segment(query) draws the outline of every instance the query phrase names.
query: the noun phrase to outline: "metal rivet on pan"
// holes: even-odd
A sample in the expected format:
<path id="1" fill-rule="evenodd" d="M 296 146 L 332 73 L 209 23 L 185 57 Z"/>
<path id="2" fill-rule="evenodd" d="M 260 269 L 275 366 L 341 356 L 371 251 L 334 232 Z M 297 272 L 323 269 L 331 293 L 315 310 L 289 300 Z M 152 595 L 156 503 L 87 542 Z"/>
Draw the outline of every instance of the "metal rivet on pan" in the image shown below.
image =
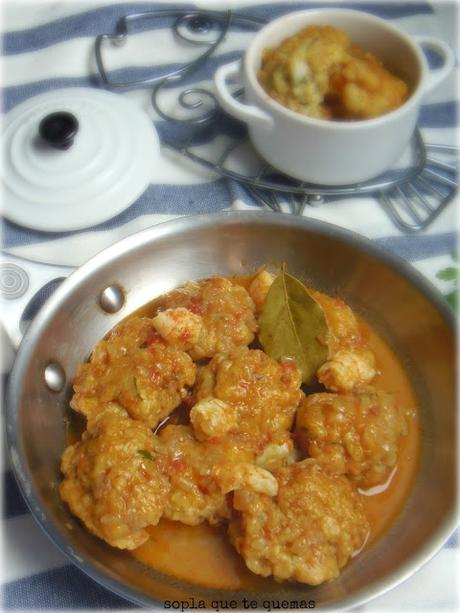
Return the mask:
<path id="1" fill-rule="evenodd" d="M 109 286 L 102 291 L 99 298 L 99 303 L 102 309 L 108 313 L 115 313 L 120 310 L 123 306 L 125 301 L 125 296 L 123 290 L 119 286 L 113 285 L 114 286 Z"/>
<path id="2" fill-rule="evenodd" d="M 7 299 L 16 299 L 24 295 L 28 289 L 29 285 L 29 278 L 25 270 L 15 264 L 9 263 L 2 263 L 0 266 L 0 291 L 3 297 Z"/>
<path id="3" fill-rule="evenodd" d="M 51 391 L 58 392 L 64 388 L 66 380 L 65 374 L 63 369 L 58 363 L 52 362 L 45 368 L 44 375 L 45 382 L 47 386 Z"/>
<path id="4" fill-rule="evenodd" d="M 318 194 L 313 194 L 308 196 L 308 204 L 311 206 L 318 206 L 323 203 L 324 199 L 322 195 Z"/>

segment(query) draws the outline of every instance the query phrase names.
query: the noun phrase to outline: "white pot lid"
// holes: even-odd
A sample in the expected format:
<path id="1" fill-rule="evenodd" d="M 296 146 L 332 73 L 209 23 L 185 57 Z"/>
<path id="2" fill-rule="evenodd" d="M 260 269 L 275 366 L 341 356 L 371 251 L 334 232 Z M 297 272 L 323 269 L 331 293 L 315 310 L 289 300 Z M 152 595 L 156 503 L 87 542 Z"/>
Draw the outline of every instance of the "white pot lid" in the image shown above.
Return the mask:
<path id="1" fill-rule="evenodd" d="M 18 105 L 6 115 L 4 120 L 2 181 L 4 190 L 3 213 L 6 218 L 25 227 L 52 232 L 77 230 L 103 222 L 124 211 L 144 192 L 151 181 L 154 165 L 159 155 L 159 139 L 151 119 L 130 100 L 107 91 L 87 88 L 69 88 L 43 93 Z"/>

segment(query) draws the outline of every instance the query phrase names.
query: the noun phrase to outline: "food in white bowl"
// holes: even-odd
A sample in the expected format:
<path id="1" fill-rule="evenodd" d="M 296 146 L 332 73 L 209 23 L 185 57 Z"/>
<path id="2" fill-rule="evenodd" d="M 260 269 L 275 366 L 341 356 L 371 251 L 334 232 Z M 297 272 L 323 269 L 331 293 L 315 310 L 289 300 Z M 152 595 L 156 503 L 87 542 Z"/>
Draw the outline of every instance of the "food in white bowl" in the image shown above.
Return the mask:
<path id="1" fill-rule="evenodd" d="M 224 65 L 217 70 L 214 79 L 218 100 L 225 111 L 247 124 L 252 143 L 258 152 L 276 169 L 299 180 L 328 186 L 352 184 L 372 179 L 387 170 L 401 157 L 414 131 L 420 106 L 424 97 L 443 81 L 454 66 L 454 55 L 445 42 L 428 36 L 411 37 L 389 22 L 361 11 L 342 9 L 319 8 L 289 13 L 269 23 L 256 34 L 246 51 L 243 60 Z M 265 49 L 278 47 L 285 40 L 310 27 L 326 26 L 342 31 L 357 46 L 376 57 L 393 74 L 405 83 L 410 94 L 400 105 L 379 116 L 362 118 L 358 121 L 341 120 L 331 121 L 327 119 L 305 115 L 289 108 L 267 93 L 258 78 L 263 62 Z M 443 57 L 442 68 L 430 70 L 421 48 L 422 44 L 431 48 Z M 232 96 L 227 80 L 238 75 L 243 80 L 246 101 L 240 101 Z"/>
<path id="2" fill-rule="evenodd" d="M 305 115 L 322 119 L 351 120 L 368 119 L 380 116 L 398 108 L 408 98 L 409 90 L 404 81 L 386 69 L 382 62 L 371 53 L 352 43 L 346 33 L 336 28 L 328 26 L 309 26 L 298 33 L 285 39 L 278 47 L 264 49 L 261 68 L 258 73 L 259 82 L 270 95 L 284 106 Z"/>
<path id="3" fill-rule="evenodd" d="M 79 365 L 73 385 L 72 408 L 82 416 L 82 435 L 72 432 L 62 459 L 61 497 L 90 532 L 116 548 L 130 550 L 137 559 L 173 577 L 222 589 L 257 586 L 257 576 L 316 585 L 334 579 L 351 560 L 386 531 L 409 494 L 417 465 L 420 432 L 415 398 L 402 366 L 378 335 L 341 300 L 306 287 L 283 271 L 276 277 L 264 270 L 250 277 L 219 277 L 190 282 L 152 302 L 116 326 L 93 350 L 89 361 Z"/>

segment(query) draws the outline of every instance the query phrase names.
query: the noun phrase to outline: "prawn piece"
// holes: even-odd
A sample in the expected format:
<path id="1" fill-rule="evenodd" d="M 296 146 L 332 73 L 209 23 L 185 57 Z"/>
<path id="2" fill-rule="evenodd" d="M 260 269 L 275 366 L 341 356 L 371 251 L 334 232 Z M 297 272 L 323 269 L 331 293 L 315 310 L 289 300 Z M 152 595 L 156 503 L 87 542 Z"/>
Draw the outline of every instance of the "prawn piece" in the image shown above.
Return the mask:
<path id="1" fill-rule="evenodd" d="M 187 351 L 191 349 L 195 343 L 197 343 L 203 328 L 203 322 L 202 317 L 183 307 L 171 308 L 159 312 L 152 320 L 152 324 L 164 340 L 182 350 Z"/>
<path id="2" fill-rule="evenodd" d="M 377 374 L 374 355 L 370 350 L 364 349 L 357 350 L 343 349 L 334 354 L 332 358 L 328 360 L 318 369 L 317 374 L 318 380 L 329 390 L 335 392 L 347 392 L 351 391 L 359 385 L 364 385 L 370 382 Z"/>
<path id="3" fill-rule="evenodd" d="M 255 458 L 255 464 L 267 470 L 272 471 L 284 465 L 294 463 L 298 457 L 292 440 L 289 437 L 288 439 L 277 441 L 266 446 L 262 453 Z"/>
<path id="4" fill-rule="evenodd" d="M 207 397 L 195 404 L 190 411 L 190 420 L 196 436 L 199 441 L 222 436 L 236 428 L 238 424 L 238 412 L 236 407 L 228 403 L 213 397 Z"/>
<path id="5" fill-rule="evenodd" d="M 375 358 L 372 352 L 368 349 L 366 341 L 363 336 L 357 319 L 351 308 L 340 299 L 331 297 L 315 290 L 308 290 L 313 297 L 323 309 L 328 327 L 327 336 L 324 340 L 328 348 L 328 359 L 317 371 L 318 380 L 330 391 L 337 392 L 348 392 L 370 383 L 377 373 Z"/>
<path id="6" fill-rule="evenodd" d="M 225 464 L 219 467 L 214 471 L 214 475 L 223 493 L 227 493 L 234 490 L 244 489 L 248 489 L 254 492 L 271 496 L 276 496 L 278 492 L 278 483 L 275 477 L 267 470 L 259 466 L 245 462 L 247 463 Z"/>
<path id="7" fill-rule="evenodd" d="M 275 278 L 273 274 L 265 270 L 261 270 L 254 278 L 249 286 L 248 292 L 255 304 L 257 315 L 261 312 L 264 305 L 267 294 Z"/>

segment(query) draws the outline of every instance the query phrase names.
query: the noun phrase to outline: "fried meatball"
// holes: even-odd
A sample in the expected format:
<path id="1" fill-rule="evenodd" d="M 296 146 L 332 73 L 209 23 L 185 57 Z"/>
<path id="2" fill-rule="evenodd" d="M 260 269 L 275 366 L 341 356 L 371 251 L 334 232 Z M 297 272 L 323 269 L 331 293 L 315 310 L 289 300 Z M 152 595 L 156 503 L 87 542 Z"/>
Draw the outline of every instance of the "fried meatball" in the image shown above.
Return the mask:
<path id="1" fill-rule="evenodd" d="M 346 64 L 343 68 L 332 75 L 329 84 L 328 98 L 329 106 L 334 117 L 342 119 L 369 119 L 381 116 L 399 107 L 407 99 L 409 91 L 407 86 L 402 80 L 390 73 L 374 55 L 355 46 L 351 46 Z"/>
<path id="2" fill-rule="evenodd" d="M 271 497 L 243 489 L 235 492 L 233 501 L 235 512 L 229 527 L 230 540 L 244 559 L 247 566 L 252 572 L 266 577 L 272 575 L 277 580 L 294 580 L 312 585 L 316 585 L 336 577 L 354 553 L 364 545 L 369 531 L 369 526 L 358 495 L 345 477 L 326 474 L 314 460 L 307 460 L 280 469 L 274 473 L 279 485 L 277 497 Z"/>
<path id="3" fill-rule="evenodd" d="M 161 470 L 169 479 L 171 487 L 164 509 L 164 517 L 194 526 L 207 520 L 212 525 L 217 524 L 230 515 L 230 506 L 226 493 L 238 485 L 233 482 L 228 488 L 228 466 L 233 467 L 237 464 L 245 463 L 250 460 L 250 454 L 234 444 L 231 439 L 216 441 L 199 442 L 195 437 L 193 431 L 189 426 L 179 425 L 168 425 L 159 434 L 159 450 L 162 456 Z M 218 472 L 223 470 L 222 477 Z"/>
<path id="4" fill-rule="evenodd" d="M 384 482 L 397 462 L 400 437 L 407 432 L 406 421 L 392 394 L 375 390 L 369 390 L 365 392 L 344 395 L 340 394 L 320 393 L 307 396 L 302 402 L 296 417 L 296 434 L 303 451 L 320 462 L 328 472 L 346 475 L 362 488 L 367 488 Z"/>
<path id="5" fill-rule="evenodd" d="M 230 352 L 236 347 L 249 345 L 253 340 L 257 327 L 255 316 L 255 305 L 245 288 L 232 282 L 228 279 L 216 277 L 202 282 L 191 282 L 168 295 L 164 303 L 164 310 L 169 310 L 169 318 L 177 316 L 178 309 L 186 309 L 192 314 L 187 318 L 183 311 L 178 312 L 182 321 L 186 321 L 185 334 L 186 349 L 194 360 L 200 360 L 214 356 L 218 352 Z M 159 331 L 171 343 L 184 343 L 184 333 L 177 335 L 171 334 L 169 325 L 163 326 L 161 311 L 155 319 Z"/>
<path id="6" fill-rule="evenodd" d="M 237 409 L 237 417 L 232 428 L 228 432 L 245 440 L 257 454 L 261 454 L 267 445 L 276 441 L 288 433 L 292 425 L 295 413 L 302 394 L 300 388 L 301 376 L 293 360 L 288 360 L 278 363 L 262 351 L 240 348 L 227 355 L 218 354 L 204 367 L 198 373 L 195 393 L 197 401 L 212 397 L 231 405 L 232 410 Z M 209 423 L 208 431 L 212 434 L 212 423 Z"/>
<path id="7" fill-rule="evenodd" d="M 351 308 L 338 298 L 334 298 L 315 290 L 309 289 L 310 294 L 323 309 L 328 327 L 327 337 L 324 341 L 328 348 L 328 359 L 317 371 L 318 379 L 329 391 L 348 392 L 370 383 L 377 373 L 374 354 L 368 349 L 360 328 L 359 323 Z"/>
<path id="8" fill-rule="evenodd" d="M 168 480 L 158 469 L 155 447 L 155 438 L 148 426 L 112 410 L 108 410 L 91 421 L 90 428 L 84 433 L 81 441 L 68 447 L 64 452 L 61 466 L 64 478 L 60 486 L 60 494 L 71 510 L 86 526 L 91 532 L 111 545 L 123 549 L 135 549 L 150 537 L 144 527 L 158 524 L 169 489 Z"/>
<path id="9" fill-rule="evenodd" d="M 114 329 L 108 338 L 99 342 L 94 349 L 89 362 L 79 366 L 74 382 L 74 395 L 71 401 L 71 407 L 89 417 L 96 415 L 110 403 L 115 402 L 125 409 L 131 417 L 142 420 L 153 428 L 179 405 L 181 401 L 187 394 L 187 387 L 192 386 L 195 380 L 196 367 L 189 355 L 172 346 L 167 345 L 158 334 L 149 318 L 133 317 Z"/>
<path id="10" fill-rule="evenodd" d="M 300 32 L 286 39 L 275 49 L 264 49 L 262 59 L 262 68 L 259 72 L 258 77 L 261 84 L 268 93 L 286 107 L 311 117 L 330 118 L 330 114 L 323 101 L 328 91 L 331 72 L 344 60 L 348 39 L 347 35 L 339 30 L 326 26 L 310 26 Z"/>

